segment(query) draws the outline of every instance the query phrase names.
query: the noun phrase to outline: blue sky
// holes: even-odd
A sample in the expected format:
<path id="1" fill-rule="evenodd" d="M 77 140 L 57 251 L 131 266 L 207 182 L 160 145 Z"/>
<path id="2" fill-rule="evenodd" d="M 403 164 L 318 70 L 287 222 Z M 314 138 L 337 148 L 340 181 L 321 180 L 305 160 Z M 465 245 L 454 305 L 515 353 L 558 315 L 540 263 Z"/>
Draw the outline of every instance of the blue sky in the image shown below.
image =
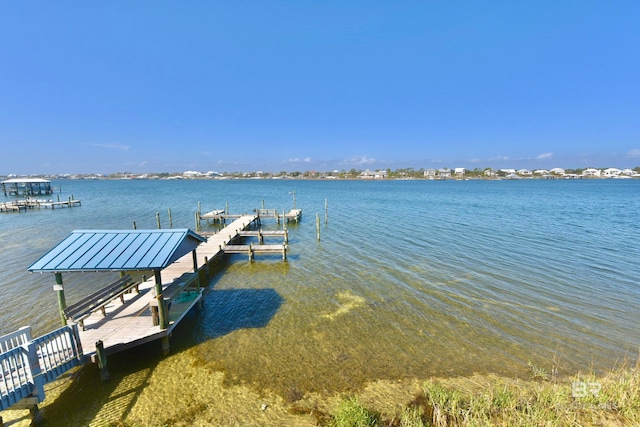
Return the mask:
<path id="1" fill-rule="evenodd" d="M 120 1 L 98 2 L 62 1 L 5 1 L 0 6 L 0 174 L 212 171 L 274 171 L 454 167 L 525 167 L 529 168 L 640 167 L 640 2 L 634 1 L 330 1 L 269 1 Z"/>

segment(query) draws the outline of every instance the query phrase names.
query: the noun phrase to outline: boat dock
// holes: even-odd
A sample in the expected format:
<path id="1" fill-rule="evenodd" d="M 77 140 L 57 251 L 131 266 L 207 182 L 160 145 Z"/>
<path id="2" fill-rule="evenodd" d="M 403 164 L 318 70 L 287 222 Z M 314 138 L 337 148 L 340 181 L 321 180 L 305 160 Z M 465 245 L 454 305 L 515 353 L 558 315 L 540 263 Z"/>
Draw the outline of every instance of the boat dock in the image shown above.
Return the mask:
<path id="1" fill-rule="evenodd" d="M 276 219 L 277 223 L 283 222 L 299 222 L 302 214 L 302 209 L 291 209 L 287 214 L 283 211 L 279 212 L 275 209 L 266 209 L 256 209 L 257 221 L 259 225 L 261 219 Z M 238 219 L 243 215 L 233 214 L 229 214 L 226 209 L 224 210 L 214 210 L 202 214 L 198 214 L 198 221 L 206 220 L 207 222 L 220 223 L 226 223 L 226 220 L 231 219 Z"/>
<path id="2" fill-rule="evenodd" d="M 58 199 L 55 203 L 53 200 L 33 199 L 30 198 L 0 203 L 0 212 L 25 212 L 29 209 L 51 209 L 60 208 L 81 206 L 81 200 L 76 200 L 71 196 L 66 200 L 61 201 Z"/>
<path id="3" fill-rule="evenodd" d="M 80 332 L 80 338 L 84 348 L 91 348 L 97 340 L 103 340 L 106 354 L 115 353 L 151 341 L 168 337 L 181 320 L 201 299 L 203 290 L 198 284 L 201 278 L 208 281 L 209 269 L 215 261 L 224 255 L 227 243 L 234 240 L 257 219 L 255 215 L 242 215 L 218 233 L 208 237 L 206 241 L 200 244 L 197 249 L 200 267 L 194 267 L 194 259 L 191 253 L 185 255 L 162 270 L 163 297 L 170 305 L 168 312 L 168 327 L 163 330 L 152 322 L 153 313 L 151 308 L 156 302 L 156 296 L 154 291 L 155 279 L 151 278 L 140 284 L 140 294 L 130 293 L 124 300 L 130 299 L 132 303 L 126 302 L 122 304 L 114 302 L 113 306 L 107 308 L 104 319 L 99 313 L 85 320 L 86 330 Z M 169 352 L 168 342 L 163 342 L 163 352 Z M 95 351 L 84 354 L 96 355 Z"/>
<path id="4" fill-rule="evenodd" d="M 74 366 L 90 362 L 97 364 L 103 379 L 108 379 L 107 356 L 159 339 L 164 355 L 170 351 L 169 338 L 176 327 L 189 311 L 200 305 L 214 265 L 226 254 L 247 253 L 252 261 L 255 253 L 281 253 L 286 261 L 288 230 L 256 230 L 251 228 L 259 223 L 259 214 L 236 215 L 232 222 L 217 233 L 204 237 L 187 229 L 141 230 L 77 230 L 29 267 L 30 272 L 55 272 L 54 290 L 57 296 L 62 328 L 34 340 L 20 331 L 9 335 L 8 342 L 15 334 L 24 337 L 18 344 L 0 348 L 0 410 L 12 407 L 27 407 L 37 411 L 37 404 L 44 399 L 43 386 Z M 64 289 L 62 272 L 120 272 L 120 279 L 71 304 L 67 304 Z M 153 271 L 153 277 L 134 282 L 126 271 Z M 284 244 L 264 245 L 264 238 L 284 238 Z M 259 244 L 237 244 L 242 238 L 258 238 Z M 41 369 L 45 360 L 49 365 L 44 376 Z M 290 218 L 300 220 L 300 211 Z"/>

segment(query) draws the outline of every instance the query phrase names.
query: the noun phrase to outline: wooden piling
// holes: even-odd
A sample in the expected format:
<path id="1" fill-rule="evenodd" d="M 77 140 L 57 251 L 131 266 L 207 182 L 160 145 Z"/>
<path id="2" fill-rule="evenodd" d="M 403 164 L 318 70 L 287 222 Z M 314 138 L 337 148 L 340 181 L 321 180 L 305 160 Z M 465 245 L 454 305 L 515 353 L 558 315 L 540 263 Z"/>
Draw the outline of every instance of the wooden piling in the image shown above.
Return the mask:
<path id="1" fill-rule="evenodd" d="M 39 409 L 37 404 L 34 404 L 29 406 L 29 412 L 31 421 L 31 425 L 38 425 L 42 423 L 43 421 L 43 417 L 42 413 Z"/>
<path id="2" fill-rule="evenodd" d="M 160 215 L 158 211 L 156 214 L 157 228 L 160 229 L 161 229 Z"/>
<path id="3" fill-rule="evenodd" d="M 168 208 L 169 227 L 170 229 L 173 228 L 172 225 L 172 213 L 170 208 Z"/>
<path id="4" fill-rule="evenodd" d="M 108 381 L 110 376 L 108 371 L 107 364 L 107 358 L 103 342 L 100 340 L 95 343 L 96 349 L 97 363 L 100 371 L 101 381 Z"/>
<path id="5" fill-rule="evenodd" d="M 169 336 L 163 336 L 161 339 L 162 350 L 162 354 L 163 356 L 167 356 L 170 352 L 170 347 Z"/>
<path id="6" fill-rule="evenodd" d="M 133 221 L 133 229 L 136 230 L 137 228 L 137 226 L 136 221 Z"/>
<path id="7" fill-rule="evenodd" d="M 325 198 L 325 224 L 328 223 L 328 200 L 329 199 Z"/>
<path id="8" fill-rule="evenodd" d="M 56 291 L 59 309 L 59 313 L 62 325 L 66 327 L 67 323 L 66 317 L 64 313 L 64 309 L 66 308 L 66 301 L 64 293 L 62 274 L 60 272 L 56 272 L 55 275 L 56 284 L 53 289 Z"/>
<path id="9" fill-rule="evenodd" d="M 320 238 L 320 218 L 318 213 L 316 213 L 316 227 L 317 239 L 319 242 Z"/>

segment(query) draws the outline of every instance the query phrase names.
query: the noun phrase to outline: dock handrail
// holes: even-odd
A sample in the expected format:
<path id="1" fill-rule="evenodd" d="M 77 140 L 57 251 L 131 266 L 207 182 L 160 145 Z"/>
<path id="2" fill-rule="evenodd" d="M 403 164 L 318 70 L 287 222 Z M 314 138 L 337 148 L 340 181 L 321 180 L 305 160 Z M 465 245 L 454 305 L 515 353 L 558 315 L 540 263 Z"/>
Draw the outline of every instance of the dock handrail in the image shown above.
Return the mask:
<path id="1" fill-rule="evenodd" d="M 32 340 L 30 327 L 24 327 L 13 333 L 0 337 L 0 342 L 4 351 L 0 355 L 0 410 L 4 410 L 24 400 L 29 400 L 29 404 L 37 404 L 44 400 L 44 385 L 70 369 L 85 362 L 78 336 L 77 325 L 63 327 Z"/>

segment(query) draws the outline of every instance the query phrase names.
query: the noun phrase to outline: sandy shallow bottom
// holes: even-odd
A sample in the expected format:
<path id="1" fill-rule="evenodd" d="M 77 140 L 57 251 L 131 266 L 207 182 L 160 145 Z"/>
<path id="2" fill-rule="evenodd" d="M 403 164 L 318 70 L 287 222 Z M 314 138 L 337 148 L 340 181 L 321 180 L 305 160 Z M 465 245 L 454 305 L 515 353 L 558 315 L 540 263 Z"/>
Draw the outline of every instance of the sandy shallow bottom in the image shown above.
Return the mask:
<path id="1" fill-rule="evenodd" d="M 333 411 L 345 395 L 338 393 L 328 396 L 312 393 L 303 394 L 294 392 L 284 397 L 268 390 L 259 392 L 245 385 L 225 386 L 224 372 L 211 370 L 191 349 L 159 360 L 144 368 L 118 361 L 110 367 L 111 379 L 101 383 L 96 365 L 87 365 L 63 376 L 46 387 L 47 399 L 39 406 L 46 426 L 98 426 L 121 425 L 144 426 L 316 426 L 318 417 Z M 408 380 L 390 381 L 386 380 L 370 383 L 357 394 L 362 402 L 384 413 L 393 414 L 409 403 L 420 391 L 423 380 Z M 6 426 L 30 426 L 28 410 L 8 410 L 1 413 Z"/>

